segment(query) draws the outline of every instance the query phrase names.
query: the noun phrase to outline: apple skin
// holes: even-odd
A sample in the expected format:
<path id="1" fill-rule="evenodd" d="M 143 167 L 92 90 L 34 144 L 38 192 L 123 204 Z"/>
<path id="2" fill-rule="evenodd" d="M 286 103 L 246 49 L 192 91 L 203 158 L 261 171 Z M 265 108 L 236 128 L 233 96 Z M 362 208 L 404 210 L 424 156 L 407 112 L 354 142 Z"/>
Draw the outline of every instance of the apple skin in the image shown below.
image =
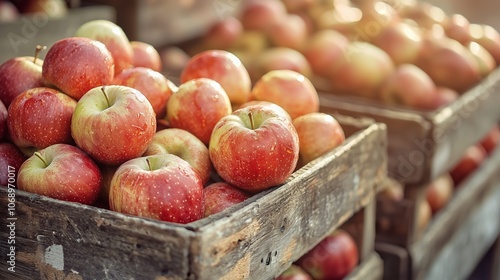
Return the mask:
<path id="1" fill-rule="evenodd" d="M 12 22 L 16 21 L 20 17 L 20 13 L 18 9 L 15 5 L 8 1 L 1 1 L 0 4 L 0 22 Z"/>
<path id="2" fill-rule="evenodd" d="M 218 182 L 208 185 L 204 190 L 204 195 L 205 205 L 204 218 L 209 216 L 223 211 L 224 210 L 242 202 L 252 196 L 249 194 L 224 182 Z"/>
<path id="3" fill-rule="evenodd" d="M 115 67 L 114 72 L 115 75 L 120 73 L 124 70 L 133 66 L 134 52 L 129 40 L 122 28 L 113 22 L 106 20 L 99 19 L 89 21 L 83 24 L 75 31 L 74 36 L 77 37 L 84 37 L 99 41 L 103 43 L 112 55 Z"/>
<path id="4" fill-rule="evenodd" d="M 285 47 L 294 49 L 301 50 L 306 42 L 309 36 L 306 23 L 303 18 L 295 14 L 288 14 L 278 20 L 270 25 L 266 28 L 265 33 L 269 39 L 272 45 L 278 47 Z"/>
<path id="5" fill-rule="evenodd" d="M 278 47 L 270 47 L 255 55 L 250 57 L 247 69 L 249 69 L 250 76 L 252 81 L 256 82 L 264 75 L 273 70 L 291 70 L 300 73 L 309 79 L 312 75 L 312 68 L 306 57 L 299 51 L 290 48 Z"/>
<path id="6" fill-rule="evenodd" d="M 273 0 L 254 0 L 246 2 L 242 9 L 241 13 L 239 16 L 245 30 L 254 30 L 263 31 L 269 26 L 288 14 L 285 5 L 281 1 Z"/>
<path id="7" fill-rule="evenodd" d="M 270 106 L 279 111 L 288 119 L 291 121 L 293 121 L 292 120 L 288 112 L 278 105 L 272 102 L 266 101 L 252 100 L 254 101 L 251 101 L 244 103 L 237 107 L 237 109 L 239 109 L 255 105 L 261 105 Z"/>
<path id="8" fill-rule="evenodd" d="M 477 144 L 478 145 L 473 145 L 467 148 L 458 163 L 451 169 L 450 174 L 453 180 L 455 187 L 459 187 L 461 182 L 465 179 L 478 168 L 487 157 L 487 153 L 481 145 Z"/>
<path id="9" fill-rule="evenodd" d="M 298 166 L 302 166 L 321 156 L 329 151 L 342 144 L 345 140 L 345 135 L 343 129 L 335 118 L 328 114 L 318 112 L 316 113 L 311 113 L 300 116 L 293 120 L 293 124 L 298 134 L 300 147 L 299 152 L 299 162 Z"/>
<path id="10" fill-rule="evenodd" d="M 240 20 L 232 16 L 230 16 L 220 20 L 211 26 L 205 33 L 201 39 L 205 49 L 228 49 L 233 46 L 242 34 L 243 32 L 243 26 Z"/>
<path id="11" fill-rule="evenodd" d="M 209 155 L 208 149 L 202 141 L 186 130 L 175 128 L 166 128 L 155 133 L 152 141 L 143 155 L 144 156 L 167 154 L 173 154 L 188 162 L 198 175 L 203 185 L 207 184 L 210 178 L 210 174 L 212 170 L 212 166 Z"/>
<path id="12" fill-rule="evenodd" d="M 31 88 L 45 86 L 42 77 L 42 70 L 43 60 L 30 56 L 23 56 L 10 59 L 0 65 L 0 99 L 4 104 L 8 108 L 15 97 L 21 93 Z"/>
<path id="13" fill-rule="evenodd" d="M 165 116 L 166 112 L 167 101 L 173 93 L 169 85 L 169 80 L 161 73 L 146 67 L 133 67 L 124 70 L 113 78 L 113 85 L 118 85 L 127 86 L 138 90 L 145 95 L 148 100 L 151 104 L 156 114 L 157 118 L 162 118 Z"/>
<path id="14" fill-rule="evenodd" d="M 167 113 L 166 117 L 170 127 L 179 128 L 189 131 L 199 139 L 206 145 L 209 143 L 213 128 L 220 119 L 232 112 L 231 102 L 228 96 L 219 83 L 211 79 L 205 78 L 197 78 L 186 82 L 180 85 L 176 93 L 171 96 L 167 103 Z"/>
<path id="15" fill-rule="evenodd" d="M 100 190 L 101 178 L 101 174 L 99 169 L 95 162 L 86 154 L 75 146 L 66 144 L 55 144 L 36 152 L 23 163 L 19 169 L 17 184 L 18 184 L 18 189 L 33 193 L 50 197 L 61 200 L 76 202 L 89 205 L 93 204 L 97 198 Z"/>
<path id="16" fill-rule="evenodd" d="M 74 142 L 71 135 L 71 119 L 77 103 L 74 99 L 59 91 L 51 88 L 43 87 L 38 87 L 27 90 L 16 97 L 9 107 L 8 112 L 8 124 L 9 134 L 11 141 L 28 155 L 31 155 L 34 150 L 42 149 L 54 144 L 60 143 L 73 144 Z"/>
<path id="17" fill-rule="evenodd" d="M 156 155 L 132 159 L 119 166 L 111 180 L 109 205 L 111 210 L 123 213 L 170 222 L 185 224 L 203 218 L 204 208 L 203 186 L 195 172 L 187 162 L 172 154 Z"/>
<path id="18" fill-rule="evenodd" d="M 325 77 L 330 73 L 332 68 L 335 69 L 336 63 L 339 57 L 343 56 L 349 42 L 349 40 L 341 33 L 337 31 L 329 29 L 323 29 L 325 30 L 320 30 L 311 35 L 309 39 L 308 39 L 302 52 L 310 64 L 312 69 L 315 74 Z"/>
<path id="19" fill-rule="evenodd" d="M 145 67 L 161 73 L 162 67 L 162 61 L 160 55 L 158 51 L 155 47 L 150 44 L 140 41 L 129 41 L 132 48 L 133 54 L 132 67 Z"/>
<path id="20" fill-rule="evenodd" d="M 8 111 L 7 109 L 1 100 L 0 101 L 0 141 L 2 141 L 7 138 L 8 134 Z"/>
<path id="21" fill-rule="evenodd" d="M 273 280 L 313 280 L 313 279 L 310 275 L 297 265 L 293 264 L 276 278 Z"/>
<path id="22" fill-rule="evenodd" d="M 214 128 L 209 145 L 210 157 L 217 173 L 228 183 L 251 193 L 256 193 L 284 183 L 293 172 L 297 164 L 299 152 L 299 142 L 297 133 L 291 122 L 280 111 L 265 105 L 254 105 L 237 110 L 221 119 Z"/>
<path id="23" fill-rule="evenodd" d="M 187 63 L 181 74 L 181 83 L 186 83 L 187 81 L 199 78 L 208 78 L 217 81 L 222 87 L 233 104 L 241 104 L 251 100 L 251 82 L 249 74 L 247 70 L 239 59 L 233 54 L 227 51 L 221 50 L 208 50 L 199 53 L 192 57 Z"/>
<path id="24" fill-rule="evenodd" d="M 146 150 L 156 131 L 156 118 L 153 108 L 145 96 L 137 90 L 126 86 L 112 85 L 93 88 L 84 95 L 77 103 L 71 122 L 71 132 L 77 146 L 87 153 L 95 160 L 100 163 L 110 165 L 117 165 L 133 158 L 141 156 Z"/>
<path id="25" fill-rule="evenodd" d="M 479 44 L 489 52 L 495 60 L 498 65 L 500 65 L 500 33 L 496 29 L 491 26 L 482 24 L 470 24 L 470 30 L 471 36 L 473 41 Z"/>
<path id="26" fill-rule="evenodd" d="M 16 173 L 16 179 L 19 169 L 22 164 L 27 158 L 19 149 L 18 147 L 11 143 L 7 142 L 2 142 L 0 145 L 0 186 L 7 186 L 9 182 L 8 181 L 9 170 L 14 170 Z M 16 182 L 12 185 L 16 185 L 17 181 Z"/>
<path id="27" fill-rule="evenodd" d="M 488 155 L 492 153 L 498 145 L 499 142 L 500 144 L 500 126 L 496 125 L 490 131 L 479 143 L 484 149 Z"/>
<path id="28" fill-rule="evenodd" d="M 45 57 L 42 69 L 42 76 L 45 83 L 56 87 L 66 94 L 78 101 L 86 92 L 95 87 L 110 84 L 115 74 L 115 69 L 113 57 L 104 44 L 98 41 L 92 39 L 80 37 L 69 37 L 60 40 L 55 43 L 49 48 Z"/>
<path id="29" fill-rule="evenodd" d="M 454 189 L 453 180 L 450 174 L 447 173 L 439 177 L 429 184 L 426 188 L 426 199 L 431 209 L 433 215 L 442 209 L 448 202 L 452 197 Z"/>
<path id="30" fill-rule="evenodd" d="M 317 245 L 298 260 L 297 263 L 302 269 L 308 273 L 315 279 L 341 280 L 351 272 L 357 265 L 359 261 L 358 249 L 356 244 L 352 237 L 348 233 L 340 229 L 338 229 L 326 237 Z"/>
<path id="31" fill-rule="evenodd" d="M 276 104 L 286 110 L 292 119 L 309 113 L 318 112 L 319 110 L 319 100 L 318 93 L 309 79 L 300 73 L 290 70 L 274 70 L 267 73 L 256 82 L 252 90 L 252 94 L 255 100 L 268 101 Z"/>

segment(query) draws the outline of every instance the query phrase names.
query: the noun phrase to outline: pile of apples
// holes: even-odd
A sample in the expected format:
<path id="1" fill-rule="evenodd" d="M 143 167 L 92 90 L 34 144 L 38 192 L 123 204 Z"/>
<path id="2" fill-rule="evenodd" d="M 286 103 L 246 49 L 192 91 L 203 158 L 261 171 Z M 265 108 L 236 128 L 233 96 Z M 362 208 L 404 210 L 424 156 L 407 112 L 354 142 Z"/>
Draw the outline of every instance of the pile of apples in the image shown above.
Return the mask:
<path id="1" fill-rule="evenodd" d="M 237 55 L 249 70 L 253 80 L 257 80 L 266 72 L 277 69 L 292 69 L 310 78 L 318 89 L 336 94 L 353 95 L 389 104 L 423 110 L 433 110 L 450 103 L 484 78 L 500 64 L 500 35 L 492 26 L 472 23 L 460 14 L 447 14 L 440 8 L 424 1 L 408 0 L 336 0 L 330 1 L 308 0 L 248 0 L 236 15 L 221 20 L 209 29 L 188 53 L 197 52 L 204 48 L 216 48 L 229 50 Z"/>
<path id="2" fill-rule="evenodd" d="M 224 50 L 209 50 L 192 57 L 184 67 L 178 86 L 161 73 L 162 64 L 158 50 L 144 42 L 130 41 L 119 26 L 107 20 L 94 20 L 81 25 L 73 36 L 57 41 L 47 49 L 43 61 L 36 56 L 11 58 L 0 66 L 0 136 L 3 142 L 0 146 L 1 185 L 7 185 L 7 166 L 13 166 L 17 172 L 17 187 L 22 190 L 63 200 L 102 206 L 118 212 L 177 223 L 188 223 L 221 211 L 259 192 L 282 185 L 294 171 L 341 144 L 345 139 L 344 131 L 335 118 L 320 112 L 317 92 L 307 77 L 290 70 L 270 71 L 252 86 L 248 72 L 236 55 Z M 45 51 L 43 47 L 38 47 L 36 52 Z"/>

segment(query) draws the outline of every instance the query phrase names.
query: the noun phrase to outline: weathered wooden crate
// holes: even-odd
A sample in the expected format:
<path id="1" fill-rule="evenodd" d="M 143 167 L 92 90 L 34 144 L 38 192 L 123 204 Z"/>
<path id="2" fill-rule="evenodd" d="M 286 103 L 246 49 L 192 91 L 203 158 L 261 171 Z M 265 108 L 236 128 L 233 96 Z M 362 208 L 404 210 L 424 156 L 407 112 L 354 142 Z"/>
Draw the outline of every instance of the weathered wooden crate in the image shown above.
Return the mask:
<path id="1" fill-rule="evenodd" d="M 104 209 L 56 200 L 20 191 L 16 192 L 16 227 L 15 231 L 16 273 L 5 273 L 2 279 L 197 279 L 273 279 L 334 229 L 341 225 L 357 212 L 374 200 L 376 187 L 387 174 L 386 134 L 385 125 L 364 119 L 336 116 L 348 137 L 342 145 L 298 170 L 283 185 L 259 194 L 240 204 L 215 215 L 186 225 L 179 225 L 126 215 Z M 1 231 L 0 236 L 2 252 L 9 248 L 7 243 L 8 233 Z M 7 189 L 0 186 L 0 205 L 7 205 Z M 6 254 L 2 254 L 1 271 L 6 271 Z"/>
<path id="2" fill-rule="evenodd" d="M 389 176 L 404 184 L 419 185 L 424 185 L 450 169 L 458 162 L 465 148 L 477 142 L 488 133 L 490 128 L 500 121 L 500 111 L 498 107 L 500 103 L 500 69 L 496 69 L 479 84 L 465 93 L 456 101 L 449 105 L 435 111 L 428 112 L 418 111 L 382 104 L 378 102 L 350 96 L 342 96 L 326 93 L 320 94 L 320 103 L 325 110 L 355 117 L 368 117 L 387 125 L 388 139 L 388 170 Z"/>
<path id="3" fill-rule="evenodd" d="M 500 235 L 500 182 L 500 147 L 485 161 L 477 171 L 459 185 L 451 201 L 433 217 L 430 223 L 421 236 L 407 247 L 381 242 L 376 245 L 376 251 L 382 256 L 386 273 L 384 279 L 393 279 L 394 275 L 407 275 L 403 279 L 466 279 L 480 261 L 482 257 Z M 404 208 L 408 205 L 400 205 Z M 392 266 L 393 272 L 389 270 Z"/>
<path id="4" fill-rule="evenodd" d="M 8 22 L 0 24 L 0 36 L 3 40 L 0 40 L 0 63 L 17 56 L 34 56 L 36 45 L 40 45 L 49 47 L 54 44 L 57 40 L 72 36 L 77 29 L 84 23 L 91 20 L 100 19 L 115 21 L 115 11 L 111 6 L 101 6 L 74 8 L 68 10 L 68 14 L 64 17 L 60 18 L 51 18 L 45 13 L 26 15 L 14 22 Z M 40 52 L 40 58 L 44 58 L 46 52 Z"/>

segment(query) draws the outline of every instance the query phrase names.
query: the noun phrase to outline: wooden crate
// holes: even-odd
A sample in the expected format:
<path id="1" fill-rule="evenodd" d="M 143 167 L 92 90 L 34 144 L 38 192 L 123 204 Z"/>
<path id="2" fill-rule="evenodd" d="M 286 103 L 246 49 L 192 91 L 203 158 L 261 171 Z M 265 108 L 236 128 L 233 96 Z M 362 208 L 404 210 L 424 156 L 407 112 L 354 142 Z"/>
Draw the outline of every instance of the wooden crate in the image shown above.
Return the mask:
<path id="1" fill-rule="evenodd" d="M 273 279 L 333 230 L 348 220 L 351 216 L 374 200 L 376 187 L 387 176 L 386 131 L 384 124 L 375 123 L 370 120 L 336 116 L 343 127 L 347 136 L 345 143 L 295 172 L 284 185 L 261 193 L 234 207 L 210 217 L 185 225 L 180 225 L 126 215 L 95 207 L 60 201 L 20 191 L 16 195 L 16 274 L 5 274 L 6 279 L 108 279 Z M 0 205 L 7 205 L 7 191 L 5 187 L 0 187 Z M 7 247 L 8 233 L 3 231 L 0 235 L 2 253 Z M 6 271 L 6 262 L 4 258 L 0 265 L 0 270 Z"/>
<path id="2" fill-rule="evenodd" d="M 488 133 L 490 128 L 500 121 L 500 111 L 497 106 L 500 102 L 500 69 L 496 69 L 479 84 L 465 93 L 455 102 L 436 111 L 426 112 L 411 110 L 393 106 L 388 106 L 375 101 L 348 96 L 341 96 L 325 93 L 320 94 L 320 103 L 323 109 L 328 111 L 356 117 L 364 116 L 386 124 L 388 136 L 388 153 L 389 157 L 388 170 L 389 176 L 404 184 L 419 185 L 424 185 L 450 169 L 458 162 L 465 148 L 477 142 Z"/>
<path id="3" fill-rule="evenodd" d="M 37 45 L 50 47 L 58 40 L 72 36 L 77 29 L 84 23 L 91 20 L 100 19 L 115 21 L 115 12 L 113 8 L 109 6 L 96 6 L 92 7 L 73 8 L 68 10 L 67 16 L 60 18 L 49 18 L 46 14 L 30 15 L 25 15 L 16 21 L 4 23 L 0 24 L 0 37 L 4 39 L 0 41 L 0 63 L 17 56 L 33 56 Z M 40 58 L 44 59 L 46 51 L 40 52 Z"/>
<path id="4" fill-rule="evenodd" d="M 393 267 L 398 273 L 406 268 L 399 266 L 407 264 L 407 278 L 398 279 L 465 279 L 474 269 L 486 252 L 500 235 L 500 183 L 500 147 L 484 162 L 478 170 L 459 185 L 451 201 L 440 211 L 435 215 L 421 237 L 406 247 L 391 244 L 388 250 L 385 242 L 376 245 L 376 250 L 382 257 L 385 263 L 385 268 Z M 397 272 L 387 272 L 388 275 L 393 275 Z M 384 279 L 395 279 L 388 276 Z M 407 251 L 407 257 L 403 253 Z"/>

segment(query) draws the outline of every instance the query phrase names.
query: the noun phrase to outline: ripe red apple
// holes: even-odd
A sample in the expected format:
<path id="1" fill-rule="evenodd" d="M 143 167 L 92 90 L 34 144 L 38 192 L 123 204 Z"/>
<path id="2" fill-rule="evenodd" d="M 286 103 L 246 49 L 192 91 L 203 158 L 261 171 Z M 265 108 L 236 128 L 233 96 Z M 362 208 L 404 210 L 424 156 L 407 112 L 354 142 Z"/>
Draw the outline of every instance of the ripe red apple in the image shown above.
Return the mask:
<path id="1" fill-rule="evenodd" d="M 238 58 L 233 54 L 227 51 L 221 50 L 208 50 L 197 54 L 190 59 L 181 74 L 181 83 L 198 78 L 209 78 L 218 82 L 224 90 L 233 104 L 241 104 L 250 100 L 251 96 L 251 81 L 248 72 Z"/>
<path id="2" fill-rule="evenodd" d="M 113 22 L 99 19 L 100 20 L 92 20 L 83 24 L 75 31 L 74 36 L 77 37 L 84 37 L 99 41 L 103 43 L 112 55 L 115 67 L 114 71 L 115 75 L 119 74 L 122 71 L 133 66 L 134 52 L 129 40 L 122 28 Z"/>
<path id="3" fill-rule="evenodd" d="M 16 6 L 12 3 L 8 1 L 0 1 L 0 22 L 12 22 L 16 21 L 19 17 L 20 13 Z"/>
<path id="4" fill-rule="evenodd" d="M 232 16 L 220 20 L 213 25 L 206 31 L 201 40 L 206 49 L 221 49 L 226 50 L 232 47 L 238 39 L 243 33 L 243 26 L 240 20 Z"/>
<path id="5" fill-rule="evenodd" d="M 214 127 L 219 120 L 232 112 L 231 103 L 228 96 L 219 83 L 211 79 L 205 78 L 197 78 L 186 82 L 180 85 L 176 93 L 170 97 L 167 103 L 167 115 L 166 117 L 170 127 L 185 129 L 194 135 L 204 143 L 208 145 Z"/>
<path id="6" fill-rule="evenodd" d="M 329 29 L 325 29 L 314 33 L 308 39 L 302 52 L 306 58 L 315 74 L 325 77 L 336 67 L 339 57 L 343 56 L 349 42 L 349 40 L 344 35 L 337 31 Z"/>
<path id="7" fill-rule="evenodd" d="M 329 151 L 342 144 L 345 140 L 344 130 L 333 116 L 319 112 L 314 113 L 309 113 L 293 119 L 293 124 L 297 132 L 299 139 L 299 166 L 302 166 L 321 156 Z"/>
<path id="8" fill-rule="evenodd" d="M 203 142 L 186 130 L 175 128 L 168 128 L 156 132 L 152 140 L 144 154 L 144 156 L 167 154 L 173 154 L 188 162 L 198 175 L 203 185 L 207 184 L 210 178 L 210 174 L 212 170 L 212 166 L 209 155 L 208 149 Z"/>
<path id="9" fill-rule="evenodd" d="M 470 42 L 465 44 L 465 46 L 469 52 L 473 55 L 479 67 L 479 73 L 483 78 L 490 74 L 497 67 L 497 63 L 493 57 L 484 47 L 479 44 L 475 42 Z"/>
<path id="10" fill-rule="evenodd" d="M 265 105 L 254 105 L 237 110 L 221 119 L 214 128 L 209 145 L 210 157 L 217 173 L 227 182 L 234 186 L 252 193 L 258 192 L 283 183 L 291 174 L 297 165 L 299 149 L 298 135 L 290 120 L 277 110 Z"/>
<path id="11" fill-rule="evenodd" d="M 434 94 L 434 99 L 431 105 L 428 109 L 435 110 L 448 105 L 452 103 L 458 99 L 460 94 L 456 91 L 452 89 L 444 87 L 436 87 L 436 94 Z"/>
<path id="12" fill-rule="evenodd" d="M 130 159 L 141 156 L 146 150 L 156 131 L 156 120 L 154 110 L 145 96 L 137 90 L 126 86 L 111 85 L 94 88 L 87 92 L 77 103 L 71 122 L 71 132 L 77 146 L 87 153 L 99 163 L 111 165 L 118 165 Z"/>
<path id="13" fill-rule="evenodd" d="M 481 140 L 479 144 L 482 146 L 488 155 L 492 153 L 500 142 L 500 126 L 496 125 L 495 125 L 485 137 Z"/>
<path id="14" fill-rule="evenodd" d="M 470 24 L 470 30 L 471 36 L 473 41 L 479 44 L 484 48 L 492 55 L 495 60 L 497 64 L 500 64 L 500 33 L 494 28 L 488 25 L 474 24 Z"/>
<path id="15" fill-rule="evenodd" d="M 52 18 L 61 18 L 67 15 L 68 11 L 68 6 L 66 5 L 66 1 L 62 0 L 23 0 L 25 1 L 20 1 L 19 8 L 20 13 L 25 14 L 29 14 L 42 13 L 46 16 Z"/>
<path id="16" fill-rule="evenodd" d="M 255 100 L 251 101 L 244 103 L 234 109 L 238 109 L 256 105 L 261 105 L 270 106 L 279 111 L 287 118 L 291 121 L 293 121 L 292 120 L 289 114 L 283 108 L 272 102 L 266 101 Z"/>
<path id="17" fill-rule="evenodd" d="M 313 279 L 319 279 L 341 280 L 351 272 L 357 265 L 359 261 L 359 255 L 357 245 L 352 237 L 348 233 L 341 229 L 337 229 L 325 238 L 297 261 L 297 264 L 305 271 L 311 275 Z"/>
<path id="18" fill-rule="evenodd" d="M 175 155 L 168 154 L 134 158 L 122 164 L 116 171 L 111 181 L 109 206 L 111 210 L 123 213 L 165 221 L 184 224 L 203 218 L 204 208 L 203 187 L 199 178 L 188 163 Z"/>
<path id="19" fill-rule="evenodd" d="M 24 162 L 19 169 L 18 178 L 18 189 L 37 194 L 51 197 L 57 199 L 91 205 L 98 197 L 101 180 L 101 176 L 99 168 L 93 160 L 81 150 L 74 146 L 66 144 L 55 144 L 36 152 Z"/>
<path id="20" fill-rule="evenodd" d="M 443 27 L 449 16 L 444 12 L 444 10 L 437 6 L 428 2 L 422 1 L 418 1 L 414 5 L 410 5 L 406 6 L 399 12 L 401 17 L 414 20 L 421 28 L 426 29 L 430 29 L 435 24 L 442 25 Z"/>
<path id="21" fill-rule="evenodd" d="M 130 45 L 132 48 L 133 53 L 132 66 L 135 67 L 145 67 L 153 70 L 159 72 L 162 70 L 162 61 L 159 53 L 155 47 L 150 44 L 140 41 L 130 41 Z"/>
<path id="22" fill-rule="evenodd" d="M 13 58 L 6 61 L 0 65 L 0 99 L 4 104 L 8 108 L 15 97 L 21 93 L 31 88 L 44 86 L 42 75 L 42 70 L 43 60 L 39 59 L 38 56 L 39 52 L 44 48 L 38 46 L 35 56 L 25 56 Z"/>
<path id="23" fill-rule="evenodd" d="M 1 100 L 0 101 L 0 141 L 3 141 L 8 135 L 8 120 L 7 122 L 8 117 L 8 113 L 7 109 Z"/>
<path id="24" fill-rule="evenodd" d="M 360 9 L 351 5 L 342 5 L 338 6 L 336 4 L 334 8 L 327 9 L 321 8 L 319 14 L 312 16 L 316 19 L 315 22 L 318 30 L 326 30 L 328 29 L 336 31 L 340 33 L 350 40 L 359 40 L 359 36 L 355 33 L 355 27 L 357 23 L 362 18 L 362 13 Z"/>
<path id="25" fill-rule="evenodd" d="M 463 155 L 457 164 L 451 169 L 450 174 L 453 179 L 454 185 L 455 187 L 459 187 L 461 182 L 465 179 L 478 168 L 487 157 L 487 153 L 481 145 L 477 144 L 469 147 L 466 149 Z"/>
<path id="26" fill-rule="evenodd" d="M 274 70 L 267 73 L 256 82 L 252 90 L 252 95 L 257 100 L 273 102 L 287 111 L 292 119 L 309 113 L 318 112 L 319 110 L 319 100 L 318 93 L 309 79 L 301 74 L 297 72 L 289 70 Z"/>
<path id="27" fill-rule="evenodd" d="M 300 52 L 291 48 L 277 47 L 271 47 L 250 58 L 251 60 L 252 66 L 248 68 L 253 82 L 258 81 L 262 76 L 271 71 L 276 70 L 291 70 L 299 73 L 310 79 L 312 75 L 312 68 L 305 56 Z"/>
<path id="28" fill-rule="evenodd" d="M 430 207 L 433 214 L 437 213 L 440 210 L 451 200 L 453 194 L 454 188 L 452 176 L 447 173 L 436 179 L 428 185 L 426 187 L 426 199 Z"/>
<path id="29" fill-rule="evenodd" d="M 265 32 L 269 39 L 272 45 L 276 47 L 285 47 L 294 49 L 301 50 L 306 42 L 309 34 L 308 33 L 306 22 L 299 16 L 294 14 L 288 14 L 268 26 Z"/>
<path id="30" fill-rule="evenodd" d="M 256 30 L 263 31 L 269 26 L 277 21 L 282 17 L 288 14 L 285 5 L 281 1 L 275 0 L 253 0 L 251 1 L 247 1 L 243 7 L 241 13 L 239 17 L 242 22 L 244 29 L 249 30 Z"/>
<path id="31" fill-rule="evenodd" d="M 299 266 L 294 264 L 291 265 L 291 266 L 278 276 L 275 280 L 313 280 L 313 278 Z"/>
<path id="32" fill-rule="evenodd" d="M 127 86 L 138 90 L 145 95 L 148 100 L 151 104 L 158 119 L 165 117 L 167 101 L 173 93 L 169 85 L 169 80 L 161 73 L 146 67 L 131 67 L 123 70 L 121 73 L 117 74 L 113 80 L 113 84 L 118 85 Z"/>
<path id="33" fill-rule="evenodd" d="M 468 19 L 464 16 L 460 14 L 453 14 L 444 22 L 443 26 L 445 33 L 448 37 L 455 40 L 464 45 L 468 44 L 472 39 L 470 32 L 470 23 Z"/>
<path id="34" fill-rule="evenodd" d="M 209 216 L 223 211 L 224 210 L 242 202 L 252 196 L 247 193 L 224 182 L 217 182 L 209 185 L 204 189 L 205 208 L 204 217 L 208 217 Z"/>
<path id="35" fill-rule="evenodd" d="M 387 3 L 383 1 L 376 0 L 374 1 L 364 1 L 358 6 L 361 11 L 361 16 L 360 20 L 355 23 L 354 27 L 354 31 L 356 35 L 357 40 L 369 41 L 373 38 L 379 35 L 380 32 L 388 27 L 389 25 L 398 23 L 401 19 L 397 11 L 391 6 Z"/>
<path id="36" fill-rule="evenodd" d="M 98 41 L 92 39 L 80 37 L 70 37 L 59 40 L 50 47 L 46 54 L 42 69 L 42 77 L 47 83 L 56 87 L 69 96 L 77 100 L 88 91 L 95 87 L 110 84 L 115 74 L 113 57 L 104 44 Z"/>
<path id="37" fill-rule="evenodd" d="M 74 99 L 55 89 L 43 87 L 36 87 L 28 90 L 22 93 L 15 98 L 9 107 L 8 112 L 8 123 L 9 135 L 12 142 L 28 155 L 31 155 L 35 150 L 42 149 L 54 144 L 61 143 L 72 144 L 73 140 L 71 134 L 71 119 L 77 103 Z"/>
<path id="38" fill-rule="evenodd" d="M 7 186 L 8 184 L 17 185 L 17 176 L 19 169 L 24 161 L 28 158 L 20 151 L 18 147 L 11 143 L 7 142 L 2 142 L 0 145 L 0 186 Z M 14 172 L 14 177 L 11 177 L 10 182 L 9 181 L 9 174 L 13 174 L 10 172 Z"/>
<path id="39" fill-rule="evenodd" d="M 178 47 L 172 46 L 160 50 L 160 55 L 162 62 L 162 68 L 164 72 L 171 73 L 174 75 L 180 75 L 183 69 L 184 69 L 191 57 L 183 50 Z"/>

